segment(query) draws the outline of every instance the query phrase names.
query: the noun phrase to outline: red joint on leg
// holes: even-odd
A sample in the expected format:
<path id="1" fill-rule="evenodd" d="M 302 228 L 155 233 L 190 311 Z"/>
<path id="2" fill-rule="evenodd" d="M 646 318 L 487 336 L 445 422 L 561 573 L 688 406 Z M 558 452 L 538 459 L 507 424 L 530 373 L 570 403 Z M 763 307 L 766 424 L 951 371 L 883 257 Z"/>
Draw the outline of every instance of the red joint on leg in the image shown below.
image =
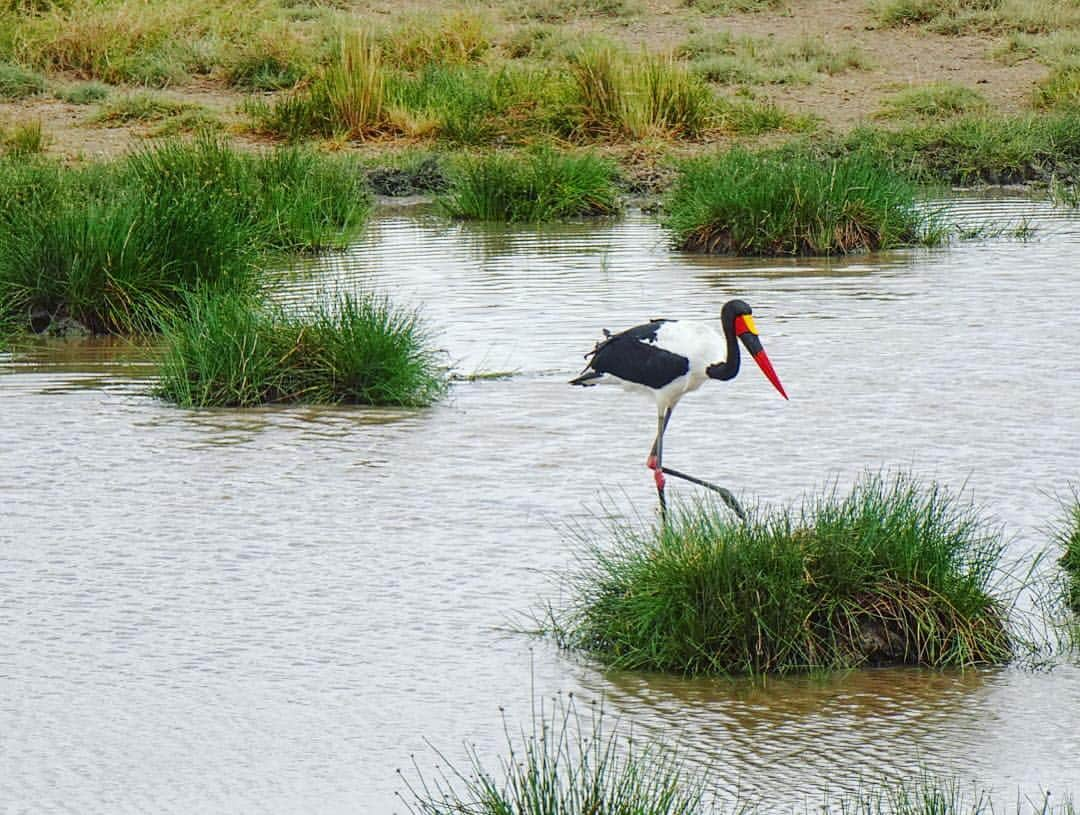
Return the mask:
<path id="1" fill-rule="evenodd" d="M 658 469 L 654 468 L 654 479 L 658 490 L 662 490 L 665 488 L 666 480 L 662 469 Z"/>
<path id="2" fill-rule="evenodd" d="M 654 455 L 650 455 L 647 460 L 647 467 L 653 470 L 657 470 L 657 457 Z"/>

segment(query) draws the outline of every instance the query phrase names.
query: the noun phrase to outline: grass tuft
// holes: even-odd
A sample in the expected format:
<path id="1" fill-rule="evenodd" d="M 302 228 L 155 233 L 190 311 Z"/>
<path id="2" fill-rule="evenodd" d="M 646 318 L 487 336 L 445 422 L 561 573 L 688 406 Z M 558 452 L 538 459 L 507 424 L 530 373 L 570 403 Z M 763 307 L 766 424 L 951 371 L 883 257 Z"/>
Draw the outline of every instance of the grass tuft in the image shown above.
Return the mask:
<path id="1" fill-rule="evenodd" d="M 42 93 L 45 89 L 45 78 L 38 73 L 13 63 L 0 61 L 0 99 L 13 100 L 35 95 Z"/>
<path id="2" fill-rule="evenodd" d="M 361 139 L 387 132 L 389 124 L 386 89 L 387 77 L 379 47 L 364 32 L 356 32 L 341 39 L 328 65 L 322 68 L 309 87 L 300 88 L 271 105 L 259 100 L 249 102 L 247 109 L 261 131 L 296 141 L 310 135 L 334 136 Z"/>
<path id="3" fill-rule="evenodd" d="M 496 153 L 463 159 L 452 176 L 450 190 L 438 198 L 440 206 L 451 217 L 463 219 L 517 222 L 539 222 L 582 216 L 615 214 L 619 209 L 615 184 L 616 171 L 612 164 L 591 154 L 565 154 L 546 149 L 539 149 L 523 155 Z"/>
<path id="4" fill-rule="evenodd" d="M 935 82 L 919 87 L 908 88 L 894 95 L 883 103 L 882 111 L 877 115 L 882 118 L 908 118 L 912 117 L 941 118 L 984 111 L 988 106 L 986 99 L 978 92 L 968 87 L 949 82 Z"/>
<path id="5" fill-rule="evenodd" d="M 1065 111 L 1045 114 L 998 118 L 981 115 L 967 115 L 941 122 L 930 122 L 903 128 L 896 131 L 857 129 L 841 142 L 844 151 L 871 152 L 880 156 L 882 162 L 918 182 L 969 184 L 975 181 L 1003 184 L 1038 180 L 1049 181 L 1052 175 L 1074 177 L 1080 167 L 1080 111 Z"/>
<path id="6" fill-rule="evenodd" d="M 174 101 L 157 93 L 139 92 L 118 97 L 105 104 L 97 114 L 92 117 L 93 122 L 111 127 L 123 126 L 133 122 L 158 122 L 183 115 L 197 109 L 193 104 Z"/>
<path id="7" fill-rule="evenodd" d="M 855 155 L 829 162 L 801 154 L 756 154 L 737 148 L 717 157 L 692 160 L 684 164 L 667 202 L 666 226 L 672 231 L 676 246 L 685 250 L 745 255 L 820 255 L 883 249 L 911 243 L 940 241 L 941 235 L 915 205 L 913 189 L 908 183 L 867 156 Z"/>
<path id="8" fill-rule="evenodd" d="M 592 708 L 587 715 L 581 714 L 573 697 L 557 697 L 548 712 L 542 703 L 533 710 L 530 730 L 514 734 L 504 715 L 503 728 L 506 738 L 506 754 L 495 772 L 486 767 L 474 747 L 469 749 L 469 767 L 457 770 L 439 753 L 444 768 L 429 779 L 416 767 L 416 781 L 403 780 L 410 794 L 404 803 L 412 815 L 444 815 L 448 813 L 468 813 L 472 815 L 507 815 L 512 812 L 533 815 L 596 815 L 600 813 L 643 815 L 695 815 L 706 812 L 704 778 L 686 769 L 677 754 L 657 744 L 643 743 L 607 725 L 603 709 Z"/>
<path id="9" fill-rule="evenodd" d="M 447 376 L 436 366 L 436 355 L 416 314 L 395 308 L 387 300 L 371 295 L 343 295 L 330 305 L 323 305 L 308 314 L 291 314 L 278 307 L 259 304 L 243 293 L 202 291 L 185 295 L 181 316 L 167 320 L 164 329 L 165 349 L 157 395 L 185 407 L 245 407 L 269 403 L 296 402 L 327 404 L 348 403 L 371 405 L 427 406 L 443 395 L 447 386 Z"/>
<path id="10" fill-rule="evenodd" d="M 1035 93 L 1034 103 L 1037 108 L 1080 111 L 1080 64 L 1067 64 L 1054 69 L 1046 79 L 1037 86 Z"/>
<path id="11" fill-rule="evenodd" d="M 1064 551 L 1059 562 L 1064 572 L 1066 579 L 1066 599 L 1069 606 L 1080 615 L 1080 492 L 1074 488 L 1071 502 L 1065 505 L 1065 518 L 1056 531 L 1056 538 Z"/>
<path id="12" fill-rule="evenodd" d="M 184 293 L 204 286 L 249 291 L 257 286 L 256 263 L 262 253 L 273 250 L 312 250 L 343 246 L 365 221 L 371 203 L 360 168 L 348 160 L 324 159 L 306 151 L 286 150 L 264 156 L 245 155 L 206 135 L 192 144 L 166 143 L 134 154 L 118 162 L 72 170 L 50 162 L 0 161 L 0 302 L 4 317 L 33 325 L 70 317 L 96 333 L 133 333 L 156 330 L 164 314 L 181 303 Z"/>
<path id="13" fill-rule="evenodd" d="M 71 104 L 86 105 L 104 101 L 108 96 L 110 91 L 109 87 L 99 82 L 91 81 L 77 83 L 57 89 L 54 94 L 60 100 Z"/>
<path id="14" fill-rule="evenodd" d="M 674 511 L 667 525 L 645 530 L 616 527 L 614 546 L 591 545 L 583 570 L 570 583 L 576 602 L 561 615 L 553 613 L 551 629 L 562 646 L 587 651 L 617 669 L 668 671 L 687 674 L 788 672 L 888 664 L 958 667 L 1007 662 L 1017 645 L 1006 628 L 1006 606 L 990 595 L 1004 546 L 999 533 L 977 517 L 973 509 L 936 484 L 924 487 L 906 477 L 885 478 L 864 476 L 845 498 L 832 492 L 804 502 L 801 509 L 756 513 L 744 524 L 734 522 L 720 507 L 704 503 Z"/>
<path id="15" fill-rule="evenodd" d="M 869 67 L 869 59 L 853 46 L 834 50 L 818 37 L 805 36 L 793 40 L 777 41 L 772 38 L 739 37 L 725 31 L 693 35 L 676 50 L 676 56 L 691 60 L 691 70 L 708 81 L 729 85 L 754 84 L 809 84 L 819 75 L 836 75 L 851 69 L 865 69 Z"/>
<path id="16" fill-rule="evenodd" d="M 716 109 L 712 94 L 707 85 L 684 65 L 669 57 L 644 54 L 633 60 L 610 46 L 602 45 L 582 48 L 570 57 L 571 85 L 568 109 L 564 117 L 564 129 L 568 135 L 595 138 L 695 137 L 708 127 Z"/>
<path id="17" fill-rule="evenodd" d="M 47 145 L 41 121 L 35 120 L 16 124 L 10 132 L 2 134 L 2 147 L 5 155 L 15 157 L 23 157 L 42 153 Z"/>

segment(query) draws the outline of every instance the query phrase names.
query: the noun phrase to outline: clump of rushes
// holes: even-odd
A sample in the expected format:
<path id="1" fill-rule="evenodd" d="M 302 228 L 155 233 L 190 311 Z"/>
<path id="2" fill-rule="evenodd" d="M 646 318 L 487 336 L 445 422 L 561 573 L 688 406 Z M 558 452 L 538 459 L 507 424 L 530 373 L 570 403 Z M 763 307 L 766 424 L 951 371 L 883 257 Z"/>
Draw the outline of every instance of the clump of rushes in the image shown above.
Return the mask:
<path id="1" fill-rule="evenodd" d="M 448 383 L 417 314 L 393 307 L 386 299 L 370 295 L 345 295 L 306 314 L 290 313 L 279 307 L 259 303 L 242 293 L 206 290 L 186 295 L 179 315 L 166 321 L 164 329 L 165 348 L 157 394 L 184 407 L 226 406 L 241 407 L 283 402 L 415 406 L 430 405 L 444 393 Z"/>
<path id="2" fill-rule="evenodd" d="M 362 31 L 342 37 L 328 65 L 322 68 L 309 87 L 299 89 L 272 105 L 259 101 L 250 102 L 247 110 L 257 122 L 257 127 L 266 132 L 292 139 L 299 139 L 311 135 L 335 136 L 361 139 L 386 132 L 389 123 L 387 105 L 387 73 L 379 46 Z"/>
<path id="3" fill-rule="evenodd" d="M 876 152 L 882 164 L 890 164 L 916 181 L 967 184 L 977 181 L 996 183 L 1015 183 L 1036 180 L 1049 180 L 1052 175 L 1073 176 L 1080 165 L 1080 111 L 1010 117 L 964 116 L 944 122 L 931 122 L 894 131 L 857 129 L 842 142 L 842 149 L 858 152 Z"/>
<path id="4" fill-rule="evenodd" d="M 606 724 L 603 709 L 591 709 L 589 715 L 581 714 L 572 696 L 565 700 L 557 696 L 548 713 L 542 702 L 532 713 L 531 729 L 514 738 L 514 728 L 504 720 L 503 729 L 506 736 L 506 752 L 496 772 L 486 767 L 475 749 L 469 749 L 469 767 L 441 769 L 435 777 L 426 777 L 417 765 L 415 782 L 403 777 L 408 793 L 402 800 L 412 815 L 444 815 L 451 812 L 473 815 L 505 815 L 515 813 L 534 815 L 595 815 L 599 813 L 632 813 L 636 815 L 703 815 L 714 810 L 705 804 L 705 786 L 703 776 L 686 768 L 677 754 L 657 743 L 645 743 Z"/>
<path id="5" fill-rule="evenodd" d="M 570 58 L 571 82 L 566 112 L 562 115 L 563 129 L 570 135 L 580 137 L 626 137 L 639 138 L 654 136 L 694 138 L 709 126 L 716 109 L 712 93 L 706 84 L 684 65 L 669 57 L 645 54 L 633 60 L 608 45 L 583 48 Z"/>
<path id="6" fill-rule="evenodd" d="M 46 144 L 46 140 L 40 119 L 17 124 L 12 128 L 11 132 L 0 135 L 4 153 L 10 156 L 27 156 L 43 152 Z"/>
<path id="7" fill-rule="evenodd" d="M 1057 528 L 1057 538 L 1063 549 L 1063 554 L 1059 561 L 1066 577 L 1066 597 L 1068 606 L 1080 614 L 1080 490 L 1074 488 L 1071 503 L 1065 506 L 1065 521 Z"/>
<path id="8" fill-rule="evenodd" d="M 450 190 L 437 199 L 443 210 L 453 218 L 515 222 L 540 222 L 580 216 L 608 215 L 616 213 L 619 209 L 615 184 L 616 170 L 611 163 L 589 153 L 576 154 L 559 153 L 546 148 L 523 154 L 494 153 L 463 159 L 452 173 Z"/>
<path id="9" fill-rule="evenodd" d="M 133 333 L 156 330 L 163 313 L 183 303 L 183 293 L 205 285 L 248 292 L 258 286 L 256 262 L 264 252 L 310 250 L 344 246 L 363 224 L 371 204 L 360 168 L 348 160 L 326 159 L 309 152 L 286 150 L 265 156 L 245 155 L 210 137 L 201 137 L 192 144 L 171 143 L 144 150 L 115 163 L 72 170 L 51 162 L 0 162 L 0 301 L 4 314 L 41 331 L 53 320 L 68 317 L 99 333 Z"/>
<path id="10" fill-rule="evenodd" d="M 744 524 L 736 522 L 717 505 L 701 504 L 670 513 L 669 523 L 647 530 L 616 528 L 613 548 L 593 544 L 584 568 L 570 586 L 577 601 L 567 612 L 553 614 L 552 630 L 561 645 L 590 653 L 614 668 L 658 670 L 687 674 L 788 672 L 888 664 L 960 667 L 1008 662 L 1019 642 L 1006 628 L 1006 607 L 991 595 L 1004 545 L 998 532 L 979 519 L 973 509 L 936 484 L 924 487 L 907 477 L 867 477 L 860 480 L 846 498 L 832 492 L 805 502 L 801 509 L 757 513 Z"/>
<path id="11" fill-rule="evenodd" d="M 693 160 L 684 164 L 666 205 L 668 213 L 666 225 L 673 233 L 676 246 L 684 250 L 745 255 L 822 255 L 881 249 L 915 243 L 940 241 L 940 232 L 928 228 L 927 218 L 915 205 L 912 186 L 868 157 L 855 155 L 835 160 L 823 160 L 800 154 L 752 153 L 742 149 L 734 149 L 717 157 Z"/>

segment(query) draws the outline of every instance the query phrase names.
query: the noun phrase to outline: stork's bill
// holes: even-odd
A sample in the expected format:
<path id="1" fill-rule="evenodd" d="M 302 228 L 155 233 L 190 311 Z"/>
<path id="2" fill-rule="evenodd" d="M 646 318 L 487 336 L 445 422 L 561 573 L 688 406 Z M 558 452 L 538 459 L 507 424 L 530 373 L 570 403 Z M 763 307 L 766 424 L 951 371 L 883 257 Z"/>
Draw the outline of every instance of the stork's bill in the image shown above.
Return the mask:
<path id="1" fill-rule="evenodd" d="M 764 374 L 784 398 L 789 399 L 758 337 L 758 333 L 752 316 L 747 314 L 736 317 L 734 323 L 735 334 L 743 343 L 747 350 Z"/>

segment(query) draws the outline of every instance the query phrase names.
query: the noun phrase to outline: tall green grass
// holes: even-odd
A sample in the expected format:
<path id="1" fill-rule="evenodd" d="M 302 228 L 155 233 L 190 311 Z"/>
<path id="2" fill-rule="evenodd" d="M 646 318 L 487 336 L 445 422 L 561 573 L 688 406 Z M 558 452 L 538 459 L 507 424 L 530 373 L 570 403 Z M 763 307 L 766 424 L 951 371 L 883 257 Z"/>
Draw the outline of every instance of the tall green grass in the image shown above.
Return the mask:
<path id="1" fill-rule="evenodd" d="M 912 185 L 868 157 L 855 155 L 836 160 L 821 160 L 802 153 L 777 154 L 755 153 L 735 148 L 719 156 L 694 160 L 684 164 L 668 199 L 666 224 L 679 249 L 745 255 L 828 254 L 880 249 L 940 239 L 915 204 Z"/>
<path id="2" fill-rule="evenodd" d="M 268 251 L 314 250 L 344 246 L 362 225 L 370 209 L 370 197 L 359 168 L 353 163 L 290 149 L 264 156 L 242 154 L 212 138 L 202 137 L 192 144 L 168 143 L 133 154 L 115 163 L 72 169 L 48 162 L 0 161 L 0 303 L 5 314 L 23 321 L 70 317 L 96 332 L 139 332 L 156 330 L 162 314 L 182 302 L 182 293 L 208 285 L 248 292 L 258 286 L 258 261 Z"/>
<path id="3" fill-rule="evenodd" d="M 235 292 L 206 290 L 184 296 L 183 307 L 175 318 L 167 319 L 164 330 L 165 348 L 157 394 L 184 407 L 239 406 L 287 402 L 420 406 L 430 405 L 445 392 L 447 380 L 417 314 L 393 307 L 387 300 L 371 295 L 343 296 L 308 313 L 291 313 Z"/>
<path id="4" fill-rule="evenodd" d="M 608 45 L 581 48 L 570 57 L 566 69 L 522 63 L 486 64 L 465 60 L 433 61 L 405 69 L 390 62 L 371 38 L 347 39 L 335 57 L 314 80 L 274 102 L 253 99 L 246 107 L 257 131 L 295 141 L 313 136 L 365 139 L 391 135 L 441 139 L 466 145 L 530 144 L 543 134 L 578 139 L 697 138 L 715 123 L 720 106 L 707 85 L 674 58 L 644 54 L 633 59 Z"/>
<path id="5" fill-rule="evenodd" d="M 446 815 L 452 813 L 479 815 L 692 815 L 706 812 L 703 777 L 685 767 L 677 754 L 660 744 L 637 741 L 607 723 L 602 708 L 583 716 L 571 695 L 567 701 L 557 697 L 549 710 L 534 708 L 530 728 L 516 736 L 505 719 L 506 752 L 497 770 L 490 769 L 474 749 L 469 752 L 469 766 L 458 768 L 451 765 L 428 777 L 417 767 L 416 780 L 403 779 L 410 794 L 402 799 L 412 815 Z"/>
<path id="6" fill-rule="evenodd" d="M 569 135 L 595 138 L 696 137 L 709 127 L 716 110 L 716 103 L 707 85 L 684 65 L 669 57 L 646 54 L 631 58 L 617 49 L 604 45 L 584 47 L 571 56 L 570 67 L 571 82 L 561 127 Z"/>
<path id="7" fill-rule="evenodd" d="M 558 153 L 549 149 L 541 149 L 522 154 L 494 153 L 463 159 L 451 176 L 451 188 L 437 199 L 441 207 L 452 218 L 515 222 L 539 222 L 582 216 L 615 214 L 619 208 L 615 184 L 616 170 L 611 163 L 589 153 L 575 154 Z"/>
<path id="8" fill-rule="evenodd" d="M 937 484 L 925 487 L 906 477 L 876 477 L 862 478 L 846 497 L 832 492 L 807 500 L 801 508 L 756 513 L 744 524 L 734 522 L 717 505 L 701 504 L 674 511 L 668 523 L 652 529 L 615 528 L 613 544 L 591 544 L 582 569 L 568 586 L 575 599 L 569 610 L 553 613 L 551 629 L 562 646 L 588 652 L 615 669 L 658 670 L 689 674 L 787 672 L 887 664 L 957 667 L 1008 662 L 1019 642 L 1007 629 L 1005 602 L 993 596 L 1004 545 L 998 532 L 977 516 L 975 510 Z"/>

